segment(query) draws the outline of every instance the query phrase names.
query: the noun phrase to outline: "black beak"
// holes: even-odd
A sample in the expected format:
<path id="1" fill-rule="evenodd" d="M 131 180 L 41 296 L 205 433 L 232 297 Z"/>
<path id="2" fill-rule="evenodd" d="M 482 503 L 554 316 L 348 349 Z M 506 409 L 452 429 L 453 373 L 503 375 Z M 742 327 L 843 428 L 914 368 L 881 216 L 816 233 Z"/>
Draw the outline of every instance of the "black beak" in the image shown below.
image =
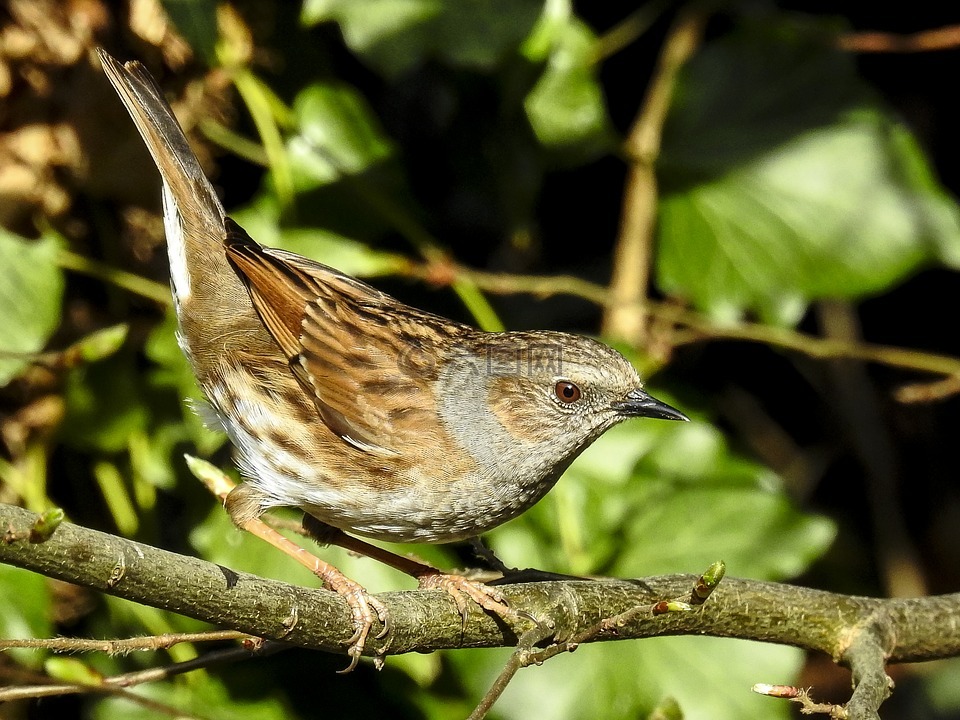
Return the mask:
<path id="1" fill-rule="evenodd" d="M 645 417 L 670 420 L 689 421 L 688 417 L 681 412 L 639 389 L 635 389 L 629 392 L 623 400 L 613 402 L 612 407 L 625 417 Z"/>

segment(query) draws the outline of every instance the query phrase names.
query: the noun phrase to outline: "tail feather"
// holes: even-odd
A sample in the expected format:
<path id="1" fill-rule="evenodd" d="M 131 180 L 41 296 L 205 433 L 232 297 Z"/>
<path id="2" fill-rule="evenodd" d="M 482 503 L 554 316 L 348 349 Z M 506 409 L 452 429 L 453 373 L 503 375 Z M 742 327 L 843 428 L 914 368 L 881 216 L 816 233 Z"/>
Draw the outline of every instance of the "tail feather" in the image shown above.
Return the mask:
<path id="1" fill-rule="evenodd" d="M 223 250 L 225 211 L 164 96 L 152 77 L 142 64 L 134 61 L 122 64 L 103 50 L 97 49 L 103 68 L 134 122 L 160 172 L 163 182 L 164 217 L 175 297 L 179 303 L 187 301 L 193 292 L 192 275 L 201 273 L 209 279 L 211 272 L 228 274 L 237 282 L 226 261 Z"/>
<path id="2" fill-rule="evenodd" d="M 261 323 L 245 286 L 226 258 L 226 217 L 224 209 L 160 89 L 144 66 L 137 62 L 122 64 L 102 50 L 98 50 L 104 71 L 117 92 L 145 142 L 160 172 L 163 182 L 162 195 L 172 286 L 179 324 L 179 340 L 203 386 L 206 375 L 216 375 L 218 366 L 232 353 L 275 353 L 275 344 Z"/>

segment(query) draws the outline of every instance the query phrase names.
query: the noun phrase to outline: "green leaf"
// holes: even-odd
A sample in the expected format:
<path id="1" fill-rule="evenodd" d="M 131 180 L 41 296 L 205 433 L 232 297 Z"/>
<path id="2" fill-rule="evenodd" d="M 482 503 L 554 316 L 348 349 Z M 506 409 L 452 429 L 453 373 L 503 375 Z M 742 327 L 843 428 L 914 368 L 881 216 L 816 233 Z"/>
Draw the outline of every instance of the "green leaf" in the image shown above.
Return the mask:
<path id="1" fill-rule="evenodd" d="M 383 131 L 377 118 L 357 91 L 340 83 L 316 83 L 303 90 L 295 100 L 293 112 L 295 132 L 286 143 L 293 183 L 297 196 L 293 214 L 302 226 L 320 226 L 337 236 L 374 240 L 393 230 L 398 214 L 405 215 L 416 205 L 407 188 L 392 142 Z M 265 207 L 279 223 L 280 206 L 267 186 L 267 191 L 255 204 L 260 211 Z"/>
<path id="2" fill-rule="evenodd" d="M 545 716 L 555 720 L 609 720 L 647 716 L 667 695 L 675 699 L 688 720 L 719 720 L 749 718 L 789 718 L 791 711 L 787 703 L 774 703 L 749 691 L 759 676 L 793 682 L 803 664 L 803 652 L 793 648 L 708 637 L 670 637 L 581 645 L 574 654 L 558 655 L 542 666 L 528 668 L 516 674 L 495 706 L 497 715 L 508 720 Z M 448 662 L 457 669 L 470 697 L 481 697 L 504 665 L 507 653 L 467 650 L 447 655 Z"/>
<path id="3" fill-rule="evenodd" d="M 28 364 L 28 359 L 17 355 L 28 355 L 42 349 L 59 324 L 64 286 L 64 277 L 56 262 L 58 243 L 51 235 L 35 240 L 28 240 L 0 228 L 0 388 L 10 382 Z"/>
<path id="4" fill-rule="evenodd" d="M 355 89 L 340 83 L 314 83 L 298 94 L 293 107 L 295 134 L 289 138 L 286 146 L 297 196 L 296 227 L 284 226 L 281 205 L 269 188 L 246 208 L 231 214 L 252 236 L 265 245 L 287 249 L 312 258 L 352 275 L 371 276 L 398 272 L 407 267 L 407 260 L 399 255 L 376 251 L 352 237 L 378 237 L 392 228 L 389 218 L 377 211 L 381 198 L 390 198 L 388 204 L 407 207 L 408 192 L 394 160 L 395 148 L 364 99 Z M 345 198 L 357 207 L 372 206 L 375 211 L 344 212 Z"/>
<path id="5" fill-rule="evenodd" d="M 3 610 L 0 614 L 0 637 L 26 639 L 51 637 L 53 632 L 51 619 L 52 613 L 49 580 L 41 575 L 22 569 L 0 564 L 0 606 Z M 30 667 L 39 667 L 42 663 L 44 655 L 42 651 L 23 649 L 16 649 L 6 651 L 21 663 Z"/>
<path id="6" fill-rule="evenodd" d="M 795 323 L 812 300 L 825 297 L 855 298 L 881 292 L 924 265 L 939 260 L 955 265 L 960 255 L 960 211 L 936 182 L 915 140 L 902 125 L 878 106 L 856 76 L 852 60 L 822 41 L 823 28 L 784 24 L 774 32 L 750 29 L 708 46 L 685 68 L 664 134 L 659 170 L 662 193 L 657 278 L 663 291 L 683 297 L 720 320 L 732 321 L 749 312 L 778 325 Z"/>
<path id="7" fill-rule="evenodd" d="M 337 181 L 344 174 L 357 174 L 391 156 L 394 152 L 392 144 L 383 132 L 375 116 L 359 92 L 344 84 L 327 82 L 310 85 L 297 95 L 293 107 L 297 133 L 290 141 L 288 149 L 294 166 L 298 191 Z"/>
<path id="8" fill-rule="evenodd" d="M 627 547 L 612 566 L 612 573 L 618 577 L 677 572 L 697 572 L 715 559 L 725 560 L 731 574 L 760 579 L 781 579 L 798 575 L 826 550 L 836 534 L 833 524 L 825 518 L 803 515 L 783 496 L 755 489 L 703 488 L 669 491 L 648 481 L 643 492 L 633 493 L 628 502 L 636 514 L 622 540 Z"/>
<path id="9" fill-rule="evenodd" d="M 122 323 L 95 331 L 82 338 L 68 348 L 67 352 L 76 355 L 77 362 L 88 363 L 96 362 L 104 359 L 119 351 L 129 334 L 129 324 Z"/>
<path id="10" fill-rule="evenodd" d="M 396 78 L 429 58 L 438 58 L 450 65 L 488 71 L 517 47 L 533 26 L 540 12 L 541 3 L 534 0 L 460 0 L 454 3 L 437 0 L 305 0 L 301 20 L 308 25 L 329 21 L 338 22 L 348 46 L 378 72 L 389 78 Z"/>
<path id="11" fill-rule="evenodd" d="M 759 579 L 778 580 L 798 575 L 828 548 L 836 532 L 832 523 L 823 517 L 801 513 L 783 493 L 779 480 L 768 468 L 732 454 L 719 430 L 701 420 L 664 431 L 662 439 L 635 466 L 631 481 L 618 499 L 627 519 L 619 530 L 622 551 L 610 561 L 612 574 L 626 576 L 678 572 L 699 572 L 714 560 L 724 560 L 730 574 Z"/>
<path id="12" fill-rule="evenodd" d="M 44 665 L 44 669 L 49 676 L 64 683 L 82 685 L 97 686 L 102 684 L 104 678 L 84 661 L 77 658 L 53 656 L 47 659 Z"/>
<path id="13" fill-rule="evenodd" d="M 347 45 L 381 73 L 388 75 L 401 74 L 422 58 L 430 46 L 427 27 L 441 11 L 441 3 L 436 0 L 305 0 L 301 18 L 306 25 L 333 21 L 339 24 Z"/>
<path id="14" fill-rule="evenodd" d="M 562 22 L 545 17 L 525 45 L 526 55 L 533 61 L 545 63 L 544 71 L 524 100 L 525 111 L 539 142 L 551 150 L 562 151 L 582 162 L 612 148 L 615 138 L 610 125 L 602 89 L 597 79 L 593 53 L 596 37 L 586 25 L 570 15 Z"/>

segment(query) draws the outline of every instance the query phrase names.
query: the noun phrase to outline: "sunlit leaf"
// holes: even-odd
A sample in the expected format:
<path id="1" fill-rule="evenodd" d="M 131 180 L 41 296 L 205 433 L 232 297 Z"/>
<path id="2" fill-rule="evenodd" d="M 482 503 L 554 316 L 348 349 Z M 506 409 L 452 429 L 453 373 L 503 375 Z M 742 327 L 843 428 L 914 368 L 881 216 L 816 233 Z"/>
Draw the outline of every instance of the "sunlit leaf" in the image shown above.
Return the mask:
<path id="1" fill-rule="evenodd" d="M 752 312 L 768 321 L 785 324 L 796 322 L 812 299 L 827 297 L 855 298 L 883 291 L 923 265 L 940 260 L 956 265 L 960 252 L 960 211 L 933 178 L 919 148 L 904 126 L 879 107 L 855 75 L 851 59 L 824 43 L 822 33 L 788 25 L 778 34 L 769 29 L 730 36 L 707 47 L 688 65 L 665 130 L 659 168 L 662 191 L 657 279 L 665 292 L 684 297 L 719 319 L 733 320 Z"/>
<path id="2" fill-rule="evenodd" d="M 50 581 L 41 575 L 22 569 L 0 564 L 0 607 L 4 608 L 0 615 L 0 637 L 26 639 L 51 637 L 53 631 L 50 589 Z M 21 663 L 33 667 L 39 667 L 42 663 L 44 655 L 41 651 L 16 649 L 7 651 Z"/>
<path id="3" fill-rule="evenodd" d="M 82 660 L 77 658 L 54 656 L 47 659 L 44 666 L 45 670 L 50 677 L 65 683 L 96 686 L 102 683 L 103 677 Z"/>
<path id="4" fill-rule="evenodd" d="M 300 91 L 294 103 L 294 114 L 298 133 L 290 140 L 289 151 L 295 170 L 298 190 L 336 181 L 344 174 L 357 174 L 390 156 L 393 151 L 390 141 L 383 133 L 375 117 L 357 91 L 341 83 L 316 83 Z"/>
<path id="5" fill-rule="evenodd" d="M 544 21 L 544 25 L 549 28 L 550 38 L 543 38 L 544 32 L 536 33 L 537 38 L 528 42 L 530 60 L 545 63 L 543 72 L 525 99 L 524 106 L 531 125 L 539 141 L 550 149 L 564 151 L 567 156 L 581 160 L 612 148 L 615 139 L 610 126 L 602 89 L 598 81 L 593 53 L 596 38 L 586 25 L 572 17 L 561 23 Z"/>
<path id="6" fill-rule="evenodd" d="M 21 356 L 41 350 L 59 323 L 64 284 L 63 274 L 56 263 L 57 241 L 49 235 L 33 241 L 22 238 L 0 228 L 0 387 L 6 384 L 22 370 L 29 360 Z"/>
<path id="7" fill-rule="evenodd" d="M 801 514 L 784 496 L 760 490 L 719 488 L 689 489 L 678 492 L 665 491 L 648 482 L 646 492 L 638 493 L 628 501 L 635 515 L 621 541 L 626 546 L 611 568 L 614 575 L 631 576 L 677 572 L 697 572 L 715 559 L 723 559 L 732 574 L 759 579 L 781 579 L 798 575 L 825 551 L 835 536 L 834 524 L 823 518 Z"/>
<path id="8" fill-rule="evenodd" d="M 549 717 L 556 720 L 610 720 L 645 717 L 666 695 L 677 699 L 686 720 L 729 720 L 759 717 L 775 719 L 792 717 L 787 703 L 774 703 L 749 691 L 758 678 L 794 681 L 803 663 L 803 653 L 797 649 L 733 640 L 701 637 L 651 638 L 580 646 L 575 653 L 556 656 L 543 665 L 516 673 L 496 707 L 499 715 L 508 720 L 533 717 Z M 471 696 L 479 698 L 504 666 L 506 652 L 467 651 L 450 654 L 449 662 L 456 667 Z"/>

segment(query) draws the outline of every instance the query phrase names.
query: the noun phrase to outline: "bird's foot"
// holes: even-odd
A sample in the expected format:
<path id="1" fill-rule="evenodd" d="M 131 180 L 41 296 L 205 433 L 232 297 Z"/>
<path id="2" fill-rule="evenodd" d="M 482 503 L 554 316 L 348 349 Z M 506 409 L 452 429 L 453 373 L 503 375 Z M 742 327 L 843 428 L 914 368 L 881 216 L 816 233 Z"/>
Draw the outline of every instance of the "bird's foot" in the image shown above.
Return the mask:
<path id="1" fill-rule="evenodd" d="M 379 670 L 383 665 L 383 658 L 390 645 L 391 622 L 387 607 L 378 599 L 369 593 L 357 582 L 349 578 L 332 566 L 327 566 L 319 575 L 326 586 L 343 597 L 351 612 L 354 629 L 353 635 L 346 641 L 350 664 L 339 673 L 350 673 L 356 666 L 363 652 L 376 617 L 384 627 L 373 639 L 380 640 L 386 638 L 386 642 L 378 649 L 374 661 Z"/>
<path id="2" fill-rule="evenodd" d="M 419 588 L 424 589 L 438 588 L 443 590 L 453 598 L 464 623 L 468 613 L 468 601 L 471 600 L 485 610 L 506 619 L 514 619 L 521 616 L 510 607 L 505 597 L 496 589 L 474 580 L 458 575 L 446 574 L 438 572 L 434 572 L 418 576 Z"/>

